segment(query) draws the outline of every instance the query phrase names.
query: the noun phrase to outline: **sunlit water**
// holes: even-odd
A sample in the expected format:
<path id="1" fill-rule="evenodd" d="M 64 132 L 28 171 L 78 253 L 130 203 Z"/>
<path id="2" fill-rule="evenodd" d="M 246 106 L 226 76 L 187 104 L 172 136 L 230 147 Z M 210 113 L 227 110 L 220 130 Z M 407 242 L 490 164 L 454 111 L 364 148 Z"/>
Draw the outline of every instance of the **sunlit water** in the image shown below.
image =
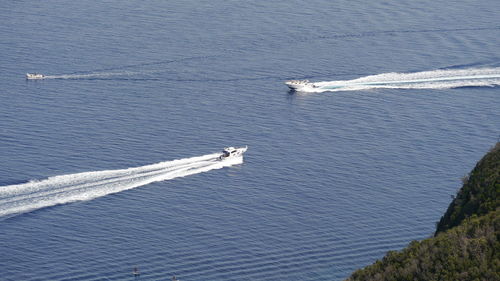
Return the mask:
<path id="1" fill-rule="evenodd" d="M 43 1 L 39 2 L 12 1 L 1 4 L 0 31 L 0 253 L 1 280 L 132 280 L 134 266 L 141 270 L 140 280 L 168 280 L 174 274 L 181 280 L 342 280 L 355 269 L 370 264 L 390 250 L 400 250 L 412 240 L 429 237 L 464 176 L 500 137 L 499 73 L 500 29 L 498 1 L 451 3 L 436 1 L 363 2 L 341 1 L 278 1 L 140 2 L 108 1 L 104 3 Z M 318 93 L 289 93 L 284 80 L 303 78 L 330 88 Z M 215 156 L 224 146 L 250 146 L 244 157 L 233 163 L 216 161 Z M 46 74 L 46 79 L 25 81 L 26 72 Z"/>

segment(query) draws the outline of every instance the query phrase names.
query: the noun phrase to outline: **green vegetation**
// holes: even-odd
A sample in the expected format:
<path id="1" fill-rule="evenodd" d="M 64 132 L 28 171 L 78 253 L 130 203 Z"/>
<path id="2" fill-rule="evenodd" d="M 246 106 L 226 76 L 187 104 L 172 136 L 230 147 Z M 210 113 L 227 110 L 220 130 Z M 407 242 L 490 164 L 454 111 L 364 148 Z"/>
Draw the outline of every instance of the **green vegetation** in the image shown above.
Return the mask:
<path id="1" fill-rule="evenodd" d="M 414 241 L 406 248 L 401 251 L 391 251 L 381 260 L 370 266 L 355 272 L 346 281 L 368 280 L 372 281 L 381 280 L 420 280 L 424 281 L 439 280 L 454 280 L 489 281 L 500 280 L 500 212 L 498 195 L 500 190 L 500 142 L 478 163 L 469 176 L 465 179 L 462 187 L 437 226 L 435 237 L 418 242 Z"/>
<path id="2" fill-rule="evenodd" d="M 486 155 L 478 163 L 469 176 L 464 177 L 464 184 L 458 193 L 456 197 L 449 206 L 445 214 L 441 219 L 437 226 L 436 234 L 456 226 L 460 224 L 465 218 L 475 215 L 479 216 L 495 210 L 500 204 L 500 200 L 498 196 L 500 189 L 500 143 L 497 143 L 495 147 Z"/>

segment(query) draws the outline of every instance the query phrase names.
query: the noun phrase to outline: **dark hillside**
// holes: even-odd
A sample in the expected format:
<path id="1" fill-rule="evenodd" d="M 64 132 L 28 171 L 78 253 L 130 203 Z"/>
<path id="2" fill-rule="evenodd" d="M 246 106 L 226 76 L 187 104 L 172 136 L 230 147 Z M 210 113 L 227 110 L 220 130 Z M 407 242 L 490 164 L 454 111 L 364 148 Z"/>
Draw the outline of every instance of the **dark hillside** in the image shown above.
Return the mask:
<path id="1" fill-rule="evenodd" d="M 469 176 L 437 226 L 435 237 L 420 241 L 412 241 L 408 247 L 399 252 L 391 251 L 381 260 L 372 265 L 354 272 L 346 281 L 401 280 L 450 280 L 493 281 L 500 280 L 500 216 L 499 201 L 498 196 L 500 189 L 500 142 L 478 163 Z"/>
<path id="2" fill-rule="evenodd" d="M 497 143 L 495 147 L 486 155 L 478 163 L 469 176 L 465 179 L 465 183 L 449 206 L 446 212 L 437 225 L 436 234 L 456 226 L 460 224 L 464 218 L 469 217 L 474 214 L 478 216 L 482 215 L 494 210 L 499 206 L 500 179 L 500 143 Z"/>

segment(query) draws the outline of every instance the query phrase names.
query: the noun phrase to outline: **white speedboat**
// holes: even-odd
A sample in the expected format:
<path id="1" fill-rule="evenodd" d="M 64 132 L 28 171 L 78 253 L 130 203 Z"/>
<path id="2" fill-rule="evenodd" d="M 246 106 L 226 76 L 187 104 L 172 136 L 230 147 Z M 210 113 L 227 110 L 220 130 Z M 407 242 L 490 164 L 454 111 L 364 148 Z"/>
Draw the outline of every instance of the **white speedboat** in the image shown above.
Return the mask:
<path id="1" fill-rule="evenodd" d="M 300 91 L 305 89 L 306 88 L 317 88 L 317 86 L 313 83 L 312 83 L 308 80 L 290 80 L 285 82 L 285 83 L 291 90 L 296 91 Z"/>
<path id="2" fill-rule="evenodd" d="M 45 77 L 44 75 L 36 73 L 27 73 L 26 75 L 26 79 L 31 80 L 40 79 L 44 79 Z"/>
<path id="3" fill-rule="evenodd" d="M 246 151 L 248 147 L 246 146 L 244 147 L 238 148 L 232 147 L 228 147 L 224 148 L 221 154 L 218 158 L 220 160 L 224 160 L 238 157 L 242 156 L 245 151 L 246 153 Z"/>

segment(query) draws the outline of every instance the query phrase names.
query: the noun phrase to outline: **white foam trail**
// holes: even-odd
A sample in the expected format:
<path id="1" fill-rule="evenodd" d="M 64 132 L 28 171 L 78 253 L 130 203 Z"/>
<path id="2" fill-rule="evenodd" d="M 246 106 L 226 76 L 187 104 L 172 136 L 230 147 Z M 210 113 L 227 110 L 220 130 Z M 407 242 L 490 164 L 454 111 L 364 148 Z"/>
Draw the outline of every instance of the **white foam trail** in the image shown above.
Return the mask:
<path id="1" fill-rule="evenodd" d="M 154 70 L 150 71 L 132 71 L 110 72 L 97 72 L 85 74 L 76 74 L 54 75 L 46 75 L 42 78 L 44 79 L 84 79 L 101 78 L 105 78 L 125 76 L 131 76 L 149 74 L 157 72 L 159 72 L 159 70 Z"/>
<path id="2" fill-rule="evenodd" d="M 152 183 L 209 171 L 243 163 L 243 157 L 237 157 L 222 161 L 216 160 L 220 153 L 170 161 L 140 167 L 117 170 L 98 171 L 56 176 L 38 181 L 37 180 L 22 184 L 5 186 L 0 187 L 0 216 L 4 216 L 28 212 L 40 208 L 77 201 L 88 200 Z"/>
<path id="3" fill-rule="evenodd" d="M 317 87 L 307 87 L 301 91 L 306 92 L 345 91 L 363 90 L 379 88 L 420 89 L 430 89 L 453 88 L 471 86 L 500 86 L 500 67 L 495 68 L 482 68 L 451 70 L 439 70 L 409 73 L 387 73 L 363 77 L 351 80 L 343 80 L 312 83 Z"/>

